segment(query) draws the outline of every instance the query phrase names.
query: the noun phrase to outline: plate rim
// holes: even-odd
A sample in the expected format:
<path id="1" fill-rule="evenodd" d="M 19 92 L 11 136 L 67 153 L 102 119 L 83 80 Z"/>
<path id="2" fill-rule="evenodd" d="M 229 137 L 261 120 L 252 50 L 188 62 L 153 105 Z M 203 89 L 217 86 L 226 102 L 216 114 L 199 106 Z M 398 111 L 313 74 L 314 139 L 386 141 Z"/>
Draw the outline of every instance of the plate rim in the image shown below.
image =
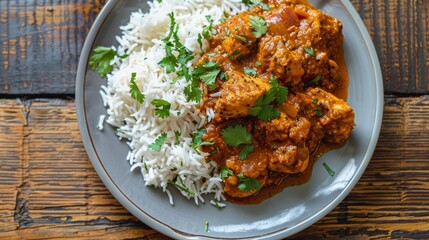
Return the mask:
<path id="1" fill-rule="evenodd" d="M 89 158 L 93 166 L 103 183 L 114 197 L 131 213 L 144 223 L 162 233 L 171 237 L 177 238 L 200 239 L 217 239 L 214 237 L 203 235 L 192 235 L 174 228 L 165 224 L 148 214 L 127 197 L 107 171 L 97 153 L 90 133 L 85 108 L 85 98 L 84 94 L 88 60 L 94 43 L 103 24 L 115 6 L 122 1 L 119 0 L 109 0 L 103 8 L 95 20 L 87 36 L 83 46 L 78 64 L 76 79 L 75 95 L 76 109 L 79 128 L 83 143 Z M 376 50 L 367 29 L 359 15 L 349 0 L 339 0 L 344 6 L 350 15 L 364 41 L 370 57 L 374 74 L 375 84 L 376 103 L 375 112 L 375 122 L 372 130 L 371 137 L 365 152 L 363 159 L 356 172 L 349 182 L 336 198 L 309 218 L 292 227 L 285 228 L 262 235 L 255 235 L 249 239 L 263 239 L 276 238 L 290 236 L 299 232 L 313 224 L 322 218 L 336 207 L 351 191 L 360 179 L 369 163 L 374 152 L 380 133 L 383 114 L 384 99 L 383 82 L 381 69 Z M 242 238 L 226 238 L 229 239 L 244 239 Z"/>

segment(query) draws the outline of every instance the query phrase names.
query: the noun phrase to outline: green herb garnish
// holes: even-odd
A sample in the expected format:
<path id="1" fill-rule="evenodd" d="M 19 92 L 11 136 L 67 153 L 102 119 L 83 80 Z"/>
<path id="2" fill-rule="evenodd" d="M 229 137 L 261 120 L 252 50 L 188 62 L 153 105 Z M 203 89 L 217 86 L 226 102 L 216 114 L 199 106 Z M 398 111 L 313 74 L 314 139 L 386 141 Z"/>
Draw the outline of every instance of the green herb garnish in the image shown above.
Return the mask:
<path id="1" fill-rule="evenodd" d="M 266 33 L 268 29 L 265 19 L 261 17 L 251 15 L 249 16 L 250 22 L 250 26 L 253 31 L 252 33 L 256 38 L 260 38 L 262 35 Z"/>
<path id="2" fill-rule="evenodd" d="M 163 145 L 167 137 L 167 133 L 163 132 L 162 134 L 155 139 L 155 141 L 148 146 L 149 148 L 155 151 L 158 151 L 158 153 L 161 149 L 162 143 Z"/>
<path id="3" fill-rule="evenodd" d="M 156 99 L 152 100 L 151 104 L 156 107 L 155 110 L 155 115 L 161 118 L 165 118 L 169 116 L 170 114 L 170 110 L 171 104 L 167 101 L 160 99 Z"/>
<path id="4" fill-rule="evenodd" d="M 96 70 L 102 78 L 103 77 L 107 75 L 107 74 L 111 72 L 113 68 L 110 64 L 110 63 L 114 58 L 117 54 L 117 52 L 113 49 L 109 47 L 97 46 L 93 51 L 93 53 L 89 60 L 89 62 L 91 69 Z"/>
<path id="5" fill-rule="evenodd" d="M 260 183 L 257 179 L 249 177 L 245 177 L 242 172 L 236 176 L 239 178 L 239 183 L 237 187 L 240 191 L 244 191 L 247 192 L 255 190 L 259 190 L 261 187 Z"/>
<path id="6" fill-rule="evenodd" d="M 327 163 L 325 162 L 324 161 L 323 165 L 325 169 L 326 169 L 330 176 L 334 176 L 335 175 L 335 171 L 331 169 Z"/>
<path id="7" fill-rule="evenodd" d="M 142 94 L 137 85 L 135 81 L 136 77 L 136 73 L 134 71 L 131 75 L 130 85 L 129 88 L 130 88 L 129 91 L 131 95 L 132 98 L 136 100 L 140 103 L 144 103 L 143 102 L 145 98 L 144 94 Z"/>

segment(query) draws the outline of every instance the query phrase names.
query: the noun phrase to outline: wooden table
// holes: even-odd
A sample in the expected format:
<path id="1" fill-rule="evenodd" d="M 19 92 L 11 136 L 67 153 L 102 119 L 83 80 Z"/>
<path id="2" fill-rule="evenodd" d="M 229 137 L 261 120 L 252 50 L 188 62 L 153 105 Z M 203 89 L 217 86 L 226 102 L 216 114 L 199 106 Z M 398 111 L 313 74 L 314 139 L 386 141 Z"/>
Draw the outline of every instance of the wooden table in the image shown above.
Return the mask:
<path id="1" fill-rule="evenodd" d="M 102 183 L 89 162 L 80 137 L 75 111 L 74 90 L 77 63 L 84 40 L 97 14 L 106 2 L 99 0 L 86 1 L 44 0 L 0 0 L 0 219 L 0 239 L 45 239 L 49 238 L 104 239 L 136 238 L 143 239 L 163 239 L 167 238 L 139 221 L 126 211 L 112 196 Z M 370 1 L 366 0 L 352 0 L 369 31 L 376 47 L 384 76 L 385 100 L 384 115 L 381 134 L 375 153 L 364 175 L 348 197 L 328 215 L 306 230 L 292 237 L 296 239 L 325 238 L 348 238 L 355 239 L 378 238 L 429 238 L 429 0 Z"/>

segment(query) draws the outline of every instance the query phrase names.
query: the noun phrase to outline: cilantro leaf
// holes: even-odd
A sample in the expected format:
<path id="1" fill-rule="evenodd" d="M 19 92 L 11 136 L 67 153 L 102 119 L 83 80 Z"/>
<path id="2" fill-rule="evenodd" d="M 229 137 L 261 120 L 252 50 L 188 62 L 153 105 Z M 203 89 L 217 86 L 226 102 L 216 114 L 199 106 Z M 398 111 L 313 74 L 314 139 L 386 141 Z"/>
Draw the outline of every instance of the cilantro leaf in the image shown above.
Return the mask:
<path id="1" fill-rule="evenodd" d="M 241 191 L 249 192 L 255 190 L 259 190 L 261 187 L 260 183 L 257 179 L 249 177 L 246 177 L 242 174 L 244 173 L 241 173 L 237 175 L 237 176 L 239 180 L 239 184 L 238 184 L 237 188 Z"/>
<path id="2" fill-rule="evenodd" d="M 176 145 L 180 144 L 180 139 L 179 138 L 181 134 L 181 132 L 177 130 L 174 130 L 175 136 L 175 143 Z"/>
<path id="3" fill-rule="evenodd" d="M 311 55 L 314 56 L 315 56 L 315 51 L 314 50 L 310 48 L 304 47 L 305 52 L 306 52 Z"/>
<path id="4" fill-rule="evenodd" d="M 110 64 L 110 63 L 114 58 L 117 54 L 117 52 L 113 49 L 109 47 L 97 46 L 93 51 L 93 53 L 89 60 L 89 62 L 91 69 L 96 70 L 98 70 L 97 71 L 101 77 L 105 77 L 107 74 L 111 72 L 113 68 Z"/>
<path id="5" fill-rule="evenodd" d="M 254 146 L 250 144 L 245 144 L 247 145 L 244 145 L 239 153 L 239 158 L 240 160 L 244 160 L 247 159 L 251 152 L 252 153 L 254 150 Z"/>
<path id="6" fill-rule="evenodd" d="M 169 179 L 168 182 L 180 190 L 185 192 L 189 194 L 190 195 L 195 195 L 195 193 L 193 192 L 182 183 L 180 184 Z"/>
<path id="7" fill-rule="evenodd" d="M 178 77 L 184 77 L 188 80 L 190 80 L 189 69 L 185 66 L 188 62 L 194 59 L 193 52 L 184 46 L 180 41 L 180 39 L 177 34 L 179 29 L 179 25 L 177 25 L 173 12 L 168 14 L 170 18 L 170 27 L 169 34 L 162 40 L 165 44 L 165 48 L 166 54 L 164 58 L 158 63 L 161 67 L 165 68 L 167 74 L 177 71 Z M 171 37 L 173 39 L 171 42 Z"/>
<path id="8" fill-rule="evenodd" d="M 202 91 L 199 87 L 198 85 L 198 81 L 191 80 L 193 81 L 185 87 L 184 92 L 185 95 L 187 99 L 187 101 L 194 101 L 198 103 L 202 98 Z"/>
<path id="9" fill-rule="evenodd" d="M 322 76 L 320 75 L 316 75 L 311 81 L 311 83 L 316 83 L 320 80 Z"/>
<path id="10" fill-rule="evenodd" d="M 158 153 L 161 149 L 162 143 L 163 145 L 167 137 L 167 133 L 163 132 L 162 134 L 155 139 L 155 141 L 148 146 L 150 150 L 151 149 L 155 151 L 158 151 Z"/>
<path id="11" fill-rule="evenodd" d="M 169 116 L 170 114 L 170 110 L 171 104 L 167 101 L 160 99 L 155 99 L 151 101 L 151 104 L 156 107 L 155 111 L 155 115 L 161 118 L 165 118 Z"/>
<path id="12" fill-rule="evenodd" d="M 142 94 L 137 85 L 135 81 L 136 77 L 136 73 L 134 71 L 131 75 L 130 86 L 129 85 L 130 89 L 129 91 L 130 93 L 132 98 L 136 100 L 142 104 L 145 98 L 144 94 Z"/>
<path id="13" fill-rule="evenodd" d="M 192 77 L 199 80 L 203 81 L 212 91 L 212 88 L 218 86 L 215 83 L 217 75 L 220 73 L 221 69 L 218 63 L 210 61 L 206 63 L 205 62 L 204 66 L 200 64 L 195 67 L 192 73 Z"/>
<path id="14" fill-rule="evenodd" d="M 256 38 L 260 38 L 262 35 L 266 33 L 268 29 L 265 19 L 261 17 L 257 16 L 250 15 L 249 17 L 250 21 L 250 26 L 253 31 L 252 33 Z"/>
<path id="15" fill-rule="evenodd" d="M 202 141 L 203 136 L 206 131 L 206 129 L 205 128 L 202 128 L 198 129 L 196 134 L 193 137 L 192 142 L 191 144 L 192 148 L 196 149 L 197 148 L 204 145 L 213 145 L 214 143 L 215 142 Z"/>
<path id="16" fill-rule="evenodd" d="M 279 85 L 278 81 L 274 77 L 274 75 L 271 75 L 271 79 L 270 83 L 272 87 L 262 96 L 255 102 L 255 106 L 248 111 L 249 115 L 255 116 L 264 121 L 269 121 L 273 118 L 280 116 L 280 111 L 271 104 L 275 101 L 279 103 L 283 103 L 287 99 L 288 95 L 288 88 L 283 86 Z"/>
<path id="17" fill-rule="evenodd" d="M 244 73 L 247 75 L 253 75 L 253 77 L 256 77 L 257 74 L 255 69 L 251 68 L 244 67 Z"/>
<path id="18" fill-rule="evenodd" d="M 240 125 L 235 125 L 237 126 L 230 126 L 226 128 L 224 128 L 221 132 L 222 137 L 225 143 L 230 146 L 235 147 L 239 146 L 241 144 L 252 144 L 251 139 L 252 139 L 252 135 L 248 132 L 244 126 Z"/>
<path id="19" fill-rule="evenodd" d="M 253 116 L 257 116 L 260 120 L 266 121 L 270 121 L 270 120 L 279 116 L 280 116 L 280 111 L 277 109 L 272 105 L 260 105 L 262 106 L 258 106 L 251 108 L 248 112 L 249 114 Z"/>
<path id="20" fill-rule="evenodd" d="M 285 102 L 288 96 L 288 88 L 280 85 L 279 84 L 278 80 L 276 80 L 273 76 L 270 82 L 270 83 L 272 86 L 272 87 L 269 91 L 275 92 L 274 93 L 276 101 L 277 102 L 281 104 L 281 103 Z"/>
<path id="21" fill-rule="evenodd" d="M 327 163 L 325 161 L 323 164 L 324 167 L 327 171 L 330 176 L 334 176 L 335 175 L 335 171 L 331 169 Z"/>
<path id="22" fill-rule="evenodd" d="M 235 175 L 233 173 L 233 171 L 226 167 L 223 167 L 220 171 L 220 177 L 223 179 L 229 176 Z"/>
<path id="23" fill-rule="evenodd" d="M 212 20 L 210 15 L 209 15 L 205 16 L 205 17 L 209 23 L 209 25 L 204 25 L 203 28 L 202 35 L 207 41 L 210 38 L 211 34 L 211 33 L 213 30 L 213 23 L 214 21 Z"/>

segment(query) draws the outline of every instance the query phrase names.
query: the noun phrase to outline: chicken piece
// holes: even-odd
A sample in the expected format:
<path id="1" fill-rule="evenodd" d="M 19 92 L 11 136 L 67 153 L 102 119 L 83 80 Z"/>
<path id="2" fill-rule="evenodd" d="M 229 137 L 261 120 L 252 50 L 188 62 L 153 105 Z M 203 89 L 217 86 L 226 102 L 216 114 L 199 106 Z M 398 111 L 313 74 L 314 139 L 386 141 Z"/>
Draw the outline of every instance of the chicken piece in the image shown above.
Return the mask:
<path id="1" fill-rule="evenodd" d="M 272 171 L 276 171 L 289 174 L 296 174 L 305 171 L 308 165 L 309 161 L 309 155 L 310 157 L 309 151 L 305 144 L 301 144 L 297 145 L 293 144 L 290 142 L 279 144 L 272 144 L 275 146 L 272 146 L 273 150 L 270 155 L 268 169 Z"/>
<path id="2" fill-rule="evenodd" d="M 251 53 L 252 48 L 256 45 L 257 38 L 252 34 L 252 31 L 249 16 L 256 14 L 249 12 L 243 12 L 227 19 L 225 23 L 220 24 L 215 27 L 218 33 L 213 39 L 211 44 L 215 44 L 220 42 L 222 47 L 227 54 L 233 59 L 238 59 L 247 56 Z"/>
<path id="3" fill-rule="evenodd" d="M 295 119 L 290 117 L 286 114 L 284 112 L 280 112 L 280 116 L 270 121 L 264 121 L 258 120 L 256 123 L 258 130 L 262 132 L 264 137 L 270 141 L 281 141 L 294 140 L 296 143 L 305 141 L 307 138 L 311 127 L 310 123 L 306 118 L 302 117 L 298 117 Z"/>
<path id="4" fill-rule="evenodd" d="M 232 156 L 225 161 L 226 166 L 230 169 L 236 174 L 243 173 L 243 175 L 249 177 L 256 178 L 267 168 L 268 164 L 268 154 L 266 150 L 260 149 L 255 149 L 245 160 L 241 160 L 237 155 Z"/>
<path id="5" fill-rule="evenodd" d="M 311 110 L 310 110 L 309 114 L 315 116 L 313 115 L 318 115 L 319 121 L 323 127 L 325 134 L 324 141 L 331 143 L 341 143 L 345 141 L 349 138 L 351 133 L 354 126 L 354 112 L 351 106 L 347 104 L 344 100 L 338 98 L 332 94 L 323 90 L 319 88 L 308 88 L 306 94 L 312 98 L 318 100 L 309 104 Z"/>
<path id="6" fill-rule="evenodd" d="M 287 40 L 286 43 L 281 36 L 266 36 L 261 39 L 256 57 L 257 61 L 262 64 L 262 69 L 267 69 L 267 72 L 273 73 L 277 79 L 281 80 L 286 83 L 292 82 L 294 84 L 300 82 L 304 72 L 302 60 L 303 58 L 302 53 L 298 51 L 293 51 L 288 48 L 293 48 L 293 41 Z"/>
<path id="7" fill-rule="evenodd" d="M 234 71 L 230 71 L 232 72 L 228 72 L 229 80 L 222 85 L 221 93 L 216 103 L 215 108 L 216 115 L 215 117 L 215 121 L 222 121 L 233 118 L 237 118 L 244 117 L 248 116 L 248 110 L 254 107 L 255 101 L 263 95 L 271 86 L 262 79 L 256 78 L 251 77 L 241 73 Z"/>

